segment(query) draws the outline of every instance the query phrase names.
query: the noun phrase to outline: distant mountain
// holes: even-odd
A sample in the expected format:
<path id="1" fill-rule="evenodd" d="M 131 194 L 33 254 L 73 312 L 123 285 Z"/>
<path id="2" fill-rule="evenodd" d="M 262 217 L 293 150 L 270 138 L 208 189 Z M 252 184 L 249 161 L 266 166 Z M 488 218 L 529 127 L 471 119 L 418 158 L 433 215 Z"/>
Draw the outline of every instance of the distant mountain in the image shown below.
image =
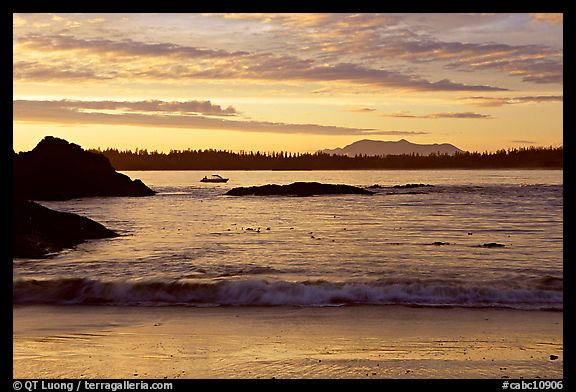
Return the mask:
<path id="1" fill-rule="evenodd" d="M 397 141 L 360 140 L 348 145 L 343 148 L 329 149 L 321 150 L 321 152 L 332 154 L 353 156 L 357 155 L 395 155 L 416 153 L 420 155 L 429 155 L 432 153 L 449 154 L 453 155 L 457 152 L 462 152 L 464 151 L 450 144 L 445 143 L 441 144 L 418 144 L 412 143 L 404 139 Z"/>

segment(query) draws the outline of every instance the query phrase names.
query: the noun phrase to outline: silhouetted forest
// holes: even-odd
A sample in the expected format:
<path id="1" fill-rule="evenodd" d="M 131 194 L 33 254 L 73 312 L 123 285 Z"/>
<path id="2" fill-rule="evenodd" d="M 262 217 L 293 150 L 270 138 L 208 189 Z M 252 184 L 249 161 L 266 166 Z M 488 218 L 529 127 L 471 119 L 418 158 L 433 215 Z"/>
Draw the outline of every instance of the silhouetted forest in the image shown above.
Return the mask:
<path id="1" fill-rule="evenodd" d="M 563 147 L 530 147 L 526 148 L 502 149 L 495 152 L 464 152 L 453 155 L 445 154 L 433 154 L 426 156 L 411 154 L 380 156 L 359 155 L 352 157 L 322 153 L 256 152 L 216 150 L 212 149 L 202 150 L 172 150 L 168 153 L 154 151 L 149 152 L 145 149 L 133 151 L 129 150 L 121 151 L 117 149 L 91 150 L 105 155 L 116 170 L 339 170 L 362 169 L 483 169 L 506 168 L 546 168 L 561 169 L 563 165 Z"/>

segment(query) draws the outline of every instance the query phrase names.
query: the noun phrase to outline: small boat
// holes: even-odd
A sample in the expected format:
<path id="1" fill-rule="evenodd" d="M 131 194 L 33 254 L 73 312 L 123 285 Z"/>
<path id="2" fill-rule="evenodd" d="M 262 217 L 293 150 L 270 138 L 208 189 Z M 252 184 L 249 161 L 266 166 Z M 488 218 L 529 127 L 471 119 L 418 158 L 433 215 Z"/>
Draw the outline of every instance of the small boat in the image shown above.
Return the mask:
<path id="1" fill-rule="evenodd" d="M 228 178 L 224 178 L 219 175 L 216 175 L 216 174 L 209 177 L 206 177 L 206 176 L 200 180 L 200 182 L 219 183 L 225 183 L 229 180 Z"/>

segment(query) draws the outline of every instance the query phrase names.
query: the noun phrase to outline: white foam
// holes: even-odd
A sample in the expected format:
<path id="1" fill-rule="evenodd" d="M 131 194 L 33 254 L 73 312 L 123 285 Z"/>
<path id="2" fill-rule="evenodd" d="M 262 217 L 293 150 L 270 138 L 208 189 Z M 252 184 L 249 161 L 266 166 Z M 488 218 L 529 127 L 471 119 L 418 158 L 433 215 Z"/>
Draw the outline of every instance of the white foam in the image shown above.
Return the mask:
<path id="1" fill-rule="evenodd" d="M 312 281 L 298 282 L 255 280 L 221 281 L 210 283 L 198 283 L 191 281 L 113 281 L 107 282 L 85 279 L 58 279 L 45 281 L 27 280 L 14 281 L 14 303 L 142 305 L 163 306 L 167 305 L 214 306 L 220 305 L 287 306 L 324 306 L 369 304 L 376 305 L 446 306 L 457 307 L 498 307 L 524 309 L 542 309 L 563 310 L 563 293 L 557 290 L 497 288 L 493 287 L 470 287 L 445 283 L 404 282 L 394 283 L 372 282 L 348 283 L 338 283 L 322 281 Z"/>

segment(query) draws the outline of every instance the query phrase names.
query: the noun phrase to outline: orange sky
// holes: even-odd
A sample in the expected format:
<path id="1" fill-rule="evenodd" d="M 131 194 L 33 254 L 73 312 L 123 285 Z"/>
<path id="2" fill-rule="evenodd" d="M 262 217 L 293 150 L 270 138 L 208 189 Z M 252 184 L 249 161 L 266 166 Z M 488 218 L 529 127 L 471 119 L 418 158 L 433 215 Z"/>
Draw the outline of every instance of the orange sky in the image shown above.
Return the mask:
<path id="1" fill-rule="evenodd" d="M 87 148 L 105 147 L 157 150 L 211 148 L 303 152 L 344 146 L 360 139 L 389 140 L 406 139 L 415 143 L 451 143 L 464 150 L 481 151 L 524 146 L 562 145 L 563 75 L 562 14 L 13 14 L 14 92 L 13 138 L 15 151 L 31 150 L 46 134 L 61 137 Z"/>

